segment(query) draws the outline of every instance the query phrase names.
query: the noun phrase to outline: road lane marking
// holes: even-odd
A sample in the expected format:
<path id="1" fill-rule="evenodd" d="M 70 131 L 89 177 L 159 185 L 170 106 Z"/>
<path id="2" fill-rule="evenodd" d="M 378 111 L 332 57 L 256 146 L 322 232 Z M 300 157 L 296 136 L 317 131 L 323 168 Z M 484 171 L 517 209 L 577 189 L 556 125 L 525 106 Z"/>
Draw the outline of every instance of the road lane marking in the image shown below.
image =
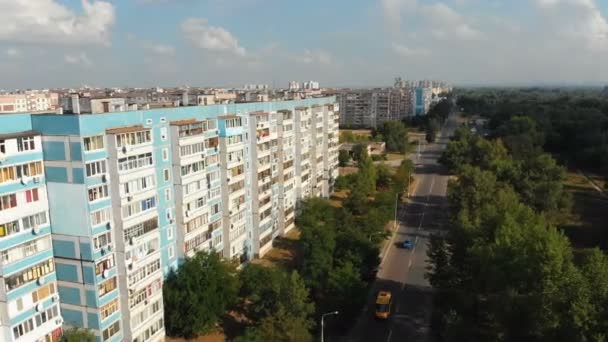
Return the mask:
<path id="1" fill-rule="evenodd" d="M 393 329 L 389 330 L 389 333 L 386 341 L 389 342 L 390 342 L 390 341 L 392 334 L 392 330 Z"/>

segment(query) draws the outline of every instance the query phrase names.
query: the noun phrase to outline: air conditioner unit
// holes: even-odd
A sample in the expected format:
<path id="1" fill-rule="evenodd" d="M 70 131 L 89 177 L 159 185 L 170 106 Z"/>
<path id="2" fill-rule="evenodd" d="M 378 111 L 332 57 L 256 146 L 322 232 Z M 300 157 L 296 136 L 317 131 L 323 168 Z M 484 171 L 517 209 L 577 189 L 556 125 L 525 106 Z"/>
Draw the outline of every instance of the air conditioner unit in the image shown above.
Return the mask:
<path id="1" fill-rule="evenodd" d="M 59 300 L 60 299 L 58 294 L 54 294 L 52 297 L 52 301 L 54 302 L 58 302 Z"/>
<path id="2" fill-rule="evenodd" d="M 127 145 L 126 145 L 122 147 L 122 152 L 125 153 L 129 152 L 130 151 L 130 147 Z"/>
<path id="3" fill-rule="evenodd" d="M 36 183 L 40 183 L 42 179 L 40 176 L 35 176 L 37 177 L 33 177 L 33 182 Z"/>
<path id="4" fill-rule="evenodd" d="M 107 278 L 109 276 L 109 272 L 107 269 L 103 271 L 102 276 L 103 278 Z"/>
<path id="5" fill-rule="evenodd" d="M 127 196 L 127 201 L 130 201 L 128 202 L 132 201 L 133 197 L 131 196 Z"/>
<path id="6" fill-rule="evenodd" d="M 24 185 L 28 184 L 31 180 L 31 178 L 27 176 L 23 176 L 22 178 L 21 176 L 21 183 Z"/>
<path id="7" fill-rule="evenodd" d="M 106 251 L 105 248 L 101 248 L 100 252 L 101 252 L 102 255 L 105 255 Z"/>
<path id="8" fill-rule="evenodd" d="M 44 305 L 42 303 L 38 303 L 35 308 L 37 312 L 42 312 L 44 309 Z"/>
<path id="9" fill-rule="evenodd" d="M 56 319 L 55 322 L 58 326 L 59 325 L 63 323 L 63 319 L 60 317 Z"/>
<path id="10" fill-rule="evenodd" d="M 108 245 L 107 248 L 107 249 L 109 252 L 112 251 L 113 248 L 112 245 Z"/>
<path id="11" fill-rule="evenodd" d="M 132 236 L 129 240 L 129 244 L 132 245 L 134 245 L 134 239 Z"/>
<path id="12" fill-rule="evenodd" d="M 37 281 L 38 285 L 44 285 L 46 282 L 45 278 L 43 277 L 39 277 Z"/>
<path id="13" fill-rule="evenodd" d="M 5 153 L 0 152 L 0 162 L 4 162 L 7 158 Z"/>
<path id="14" fill-rule="evenodd" d="M 106 225 L 106 229 L 109 230 L 113 227 L 112 226 L 110 222 L 109 221 Z"/>
<path id="15" fill-rule="evenodd" d="M 169 219 L 169 223 L 172 224 L 174 223 L 174 221 L 171 217 L 171 219 Z"/>
<path id="16" fill-rule="evenodd" d="M 107 181 L 107 175 L 103 174 L 105 175 L 102 175 L 101 179 L 103 183 L 106 183 Z"/>
<path id="17" fill-rule="evenodd" d="M 39 234 L 40 230 L 40 229 L 37 225 L 32 228 L 32 233 L 35 235 Z"/>
<path id="18" fill-rule="evenodd" d="M 185 217 L 190 217 L 191 213 L 191 211 L 190 210 L 186 210 L 185 215 L 187 216 Z"/>

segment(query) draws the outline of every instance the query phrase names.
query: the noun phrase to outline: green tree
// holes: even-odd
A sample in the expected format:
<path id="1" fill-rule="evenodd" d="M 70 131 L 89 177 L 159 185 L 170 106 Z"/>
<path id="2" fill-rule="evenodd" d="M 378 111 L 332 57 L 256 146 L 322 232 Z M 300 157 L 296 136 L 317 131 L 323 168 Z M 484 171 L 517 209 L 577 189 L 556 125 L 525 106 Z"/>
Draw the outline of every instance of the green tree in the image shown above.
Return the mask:
<path id="1" fill-rule="evenodd" d="M 431 143 L 435 142 L 437 134 L 440 128 L 439 123 L 434 119 L 430 119 L 427 124 L 426 129 L 426 142 Z"/>
<path id="2" fill-rule="evenodd" d="M 165 326 L 169 335 L 174 336 L 181 336 L 189 338 L 197 335 L 206 333 L 213 329 L 221 316 L 225 313 L 227 309 L 236 303 L 239 285 L 235 265 L 221 259 L 217 253 L 199 252 L 192 258 L 186 260 L 177 270 L 170 273 L 164 283 L 163 292 L 165 315 Z"/>
<path id="3" fill-rule="evenodd" d="M 536 122 L 531 117 L 515 116 L 501 126 L 497 130 L 497 135 L 500 136 L 511 153 L 516 159 L 523 159 L 528 158 L 542 152 L 542 147 L 544 143 L 544 138 L 542 133 L 537 130 Z"/>
<path id="4" fill-rule="evenodd" d="M 97 340 L 94 334 L 90 330 L 82 328 L 73 327 L 68 329 L 64 330 L 61 337 L 61 342 L 94 342 Z"/>
<path id="5" fill-rule="evenodd" d="M 410 179 L 414 170 L 414 166 L 413 162 L 409 159 L 404 159 L 401 163 L 399 167 L 393 176 L 393 191 L 397 193 L 408 193 L 409 191 L 408 187 L 410 182 Z"/>
<path id="6" fill-rule="evenodd" d="M 339 162 L 339 166 L 342 167 L 346 166 L 350 160 L 351 158 L 349 152 L 345 150 L 341 150 L 340 149 L 338 158 Z"/>
<path id="7" fill-rule="evenodd" d="M 363 156 L 368 156 L 366 147 L 363 143 L 359 143 L 355 145 L 354 145 L 352 150 L 353 160 L 359 162 L 365 157 Z"/>
<path id="8" fill-rule="evenodd" d="M 340 314 L 335 318 L 341 328 L 347 328 L 351 326 L 359 314 L 362 307 L 365 303 L 367 295 L 367 288 L 365 283 L 361 280 L 359 270 L 353 266 L 350 262 L 346 262 L 338 267 L 330 274 L 328 282 L 328 291 L 327 302 L 324 307 L 324 311 L 329 311 L 338 310 Z"/>
<path id="9" fill-rule="evenodd" d="M 393 180 L 393 174 L 392 170 L 388 165 L 384 163 L 379 164 L 375 165 L 377 178 L 376 181 L 376 189 L 387 189 L 391 187 Z"/>
<path id="10" fill-rule="evenodd" d="M 358 171 L 356 175 L 355 182 L 355 186 L 361 189 L 366 196 L 370 196 L 374 194 L 376 189 L 377 174 L 375 165 L 373 163 L 372 159 L 368 156 L 366 151 L 364 150 L 360 157 L 358 161 Z"/>
<path id="11" fill-rule="evenodd" d="M 404 124 L 398 121 L 389 121 L 382 124 L 382 125 L 372 132 L 373 136 L 382 135 L 386 144 L 386 149 L 391 152 L 405 153 L 409 144 L 408 139 L 408 135 L 407 130 Z"/>
<path id="12" fill-rule="evenodd" d="M 302 207 L 302 211 L 296 220 L 296 222 L 301 231 L 301 234 L 298 246 L 299 251 L 298 256 L 298 261 L 300 272 L 306 284 L 314 294 L 320 293 L 325 286 L 328 274 L 330 273 L 333 266 L 333 254 L 336 247 L 335 213 L 328 201 L 323 199 L 316 198 L 305 201 Z"/>

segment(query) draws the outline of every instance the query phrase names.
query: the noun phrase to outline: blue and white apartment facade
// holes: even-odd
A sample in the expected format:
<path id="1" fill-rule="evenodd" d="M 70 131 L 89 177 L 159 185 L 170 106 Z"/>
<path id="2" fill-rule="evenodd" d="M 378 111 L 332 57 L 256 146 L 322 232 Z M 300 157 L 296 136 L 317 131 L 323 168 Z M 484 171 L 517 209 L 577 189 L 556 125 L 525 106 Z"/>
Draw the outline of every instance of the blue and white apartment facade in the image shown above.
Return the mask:
<path id="1" fill-rule="evenodd" d="M 274 238 L 293 228 L 298 202 L 310 196 L 328 196 L 338 171 L 338 108 L 333 97 L 292 101 L 185 107 L 99 114 L 68 115 L 46 114 L 13 114 L 0 117 L 0 341 L 57 341 L 63 327 L 75 326 L 90 329 L 100 341 L 162 341 L 164 336 L 162 285 L 165 276 L 185 259 L 202 250 L 211 251 L 244 263 L 267 252 Z"/>

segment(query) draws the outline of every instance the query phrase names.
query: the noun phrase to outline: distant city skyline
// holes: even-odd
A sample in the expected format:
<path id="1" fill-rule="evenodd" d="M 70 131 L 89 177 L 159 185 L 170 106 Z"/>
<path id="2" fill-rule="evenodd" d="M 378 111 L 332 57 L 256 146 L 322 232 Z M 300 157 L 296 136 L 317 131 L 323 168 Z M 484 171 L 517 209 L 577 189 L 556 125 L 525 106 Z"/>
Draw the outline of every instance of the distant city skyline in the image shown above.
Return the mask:
<path id="1" fill-rule="evenodd" d="M 251 83 L 264 83 L 285 88 L 291 80 L 318 80 L 322 86 L 341 87 L 391 86 L 390 81 L 396 74 L 408 79 L 441 79 L 457 85 L 602 85 L 608 81 L 608 3 L 595 0 L 442 0 L 353 0 L 346 3 L 315 0 L 304 2 L 288 2 L 276 0 L 127 0 L 123 1 L 77 0 L 38 0 L 0 2 L 0 18 L 4 24 L 0 31 L 0 89 L 72 87 L 87 85 L 102 87 L 151 86 L 238 86 Z"/>

